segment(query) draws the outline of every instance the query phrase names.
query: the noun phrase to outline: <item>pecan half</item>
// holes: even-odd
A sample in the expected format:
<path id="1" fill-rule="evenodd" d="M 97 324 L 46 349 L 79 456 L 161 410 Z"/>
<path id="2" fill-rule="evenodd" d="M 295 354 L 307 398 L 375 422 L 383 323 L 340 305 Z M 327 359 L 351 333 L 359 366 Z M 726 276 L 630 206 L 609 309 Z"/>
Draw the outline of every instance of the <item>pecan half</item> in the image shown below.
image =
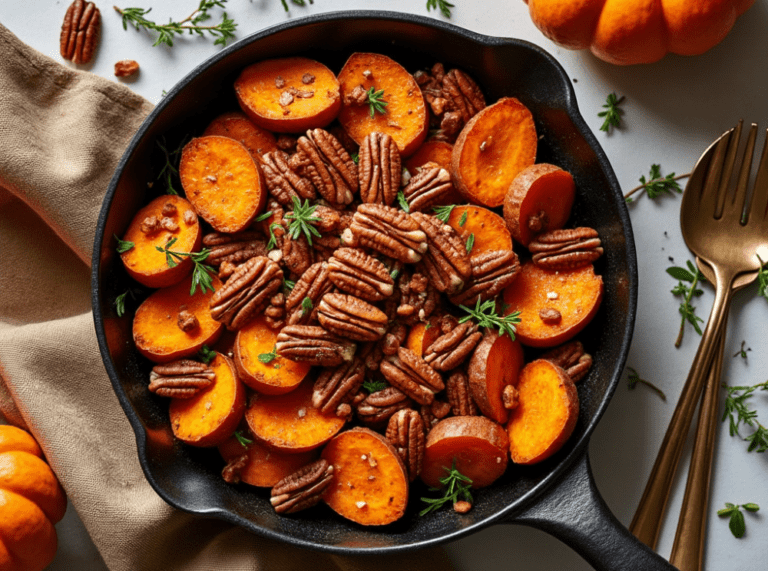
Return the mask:
<path id="1" fill-rule="evenodd" d="M 286 206 L 292 206 L 294 198 L 308 199 L 313 200 L 318 196 L 311 181 L 307 178 L 301 176 L 294 171 L 289 164 L 289 155 L 282 151 L 274 151 L 263 154 L 260 163 L 266 185 L 271 195 L 280 203 Z"/>
<path id="2" fill-rule="evenodd" d="M 75 0 L 69 7 L 65 15 L 60 36 L 60 53 L 63 58 L 77 64 L 86 64 L 91 61 L 99 38 L 101 24 L 100 17 L 100 12 L 93 2 L 87 3 L 83 0 Z"/>
<path id="3" fill-rule="evenodd" d="M 212 295 L 210 302 L 210 309 L 212 318 L 223 323 L 231 330 L 237 330 L 244 326 L 253 316 L 261 312 L 269 303 L 271 297 L 278 292 L 282 285 L 283 273 L 279 266 L 268 258 L 264 257 L 254 257 L 237 267 L 235 271 L 223 286 Z"/>
<path id="4" fill-rule="evenodd" d="M 268 252 L 266 247 L 267 243 L 259 232 L 246 231 L 232 234 L 215 232 L 204 235 L 202 243 L 210 252 L 205 262 L 215 266 L 220 266 L 223 262 L 227 262 L 238 265 L 253 257 L 266 256 Z"/>
<path id="5" fill-rule="evenodd" d="M 303 234 L 294 240 L 287 232 L 277 241 L 281 243 L 282 263 L 291 274 L 296 275 L 301 275 L 307 271 L 314 262 L 314 251 Z"/>
<path id="6" fill-rule="evenodd" d="M 306 325 L 287 325 L 279 333 L 276 341 L 275 350 L 281 356 L 288 359 L 328 367 L 334 367 L 352 360 L 357 346 L 351 341 L 331 334 L 321 327 Z"/>
<path id="7" fill-rule="evenodd" d="M 402 409 L 393 414 L 389 420 L 386 431 L 386 437 L 392 444 L 403 461 L 408 473 L 409 481 L 414 481 L 420 474 L 423 462 L 426 440 L 423 420 L 417 411 L 410 409 Z"/>
<path id="8" fill-rule="evenodd" d="M 299 137 L 297 145 L 297 152 L 291 157 L 290 164 L 298 173 L 309 178 L 319 193 L 329 204 L 343 206 L 352 202 L 354 193 L 358 187 L 358 173 L 357 166 L 341 143 L 333 135 L 322 129 L 307 130 L 306 136 Z"/>
<path id="9" fill-rule="evenodd" d="M 369 301 L 379 301 L 392 295 L 394 291 L 394 281 L 386 267 L 383 263 L 360 250 L 351 248 L 339 248 L 328 261 L 329 277 L 336 287 L 357 297 Z"/>
<path id="10" fill-rule="evenodd" d="M 574 383 L 583 379 L 587 374 L 592 364 L 593 360 L 590 354 L 585 353 L 583 345 L 580 341 L 574 340 L 552 349 L 541 355 L 540 358 L 547 360 L 559 366 L 564 369 Z"/>
<path id="11" fill-rule="evenodd" d="M 443 96 L 450 101 L 450 110 L 457 111 L 460 115 L 463 124 L 465 124 L 476 114 L 486 106 L 485 100 L 482 92 L 476 82 L 465 73 L 457 69 L 451 69 L 442 79 Z"/>
<path id="12" fill-rule="evenodd" d="M 546 269 L 555 270 L 570 269 L 589 264 L 595 261 L 603 252 L 600 239 L 594 229 L 586 227 L 581 227 L 573 229 L 559 229 L 540 234 L 527 246 L 532 255 L 532 261 L 538 266 Z"/>
<path id="13" fill-rule="evenodd" d="M 199 322 L 196 316 L 192 313 L 185 309 L 182 309 L 179 313 L 177 317 L 177 324 L 180 329 L 185 332 L 193 331 L 199 327 Z"/>
<path id="14" fill-rule="evenodd" d="M 426 235 L 413 218 L 403 211 L 381 204 L 360 204 L 355 212 L 350 228 L 341 235 L 345 244 L 353 246 L 358 245 L 370 248 L 389 257 L 405 263 L 418 263 L 428 248 Z"/>
<path id="15" fill-rule="evenodd" d="M 360 147 L 359 156 L 359 185 L 361 200 L 365 203 L 378 203 L 390 206 L 394 203 L 400 184 L 402 167 L 399 149 L 390 135 L 377 132 L 373 132 L 366 136 Z"/>
<path id="16" fill-rule="evenodd" d="M 447 402 L 439 400 L 435 400 L 429 405 L 422 405 L 419 410 L 419 413 L 424 423 L 426 434 L 442 419 L 447 417 L 452 411 L 451 405 Z"/>
<path id="17" fill-rule="evenodd" d="M 160 396 L 176 398 L 191 398 L 204 388 L 210 386 L 215 378 L 215 372 L 206 364 L 190 360 L 178 360 L 173 362 L 153 367 L 150 376 L 149 390 Z"/>
<path id="18" fill-rule="evenodd" d="M 435 393 L 443 390 L 445 386 L 440 375 L 423 360 L 407 348 L 400 346 L 396 356 L 391 356 L 381 362 L 380 371 L 390 383 L 412 398 L 415 402 L 424 405 L 433 403 Z"/>
<path id="19" fill-rule="evenodd" d="M 445 204 L 444 200 L 455 192 L 449 172 L 445 169 L 433 163 L 429 163 L 419 169 L 409 180 L 403 190 L 403 194 L 409 205 L 410 212 L 425 211 L 437 204 Z"/>
<path id="20" fill-rule="evenodd" d="M 470 320 L 455 327 L 452 331 L 437 338 L 427 349 L 424 354 L 424 361 L 437 371 L 448 371 L 457 367 L 467 359 L 481 339 L 483 335 L 478 329 L 477 325 Z"/>
<path id="21" fill-rule="evenodd" d="M 381 349 L 383 354 L 388 356 L 397 354 L 398 349 L 405 341 L 408 335 L 408 327 L 404 324 L 395 322 L 391 325 L 389 330 L 380 342 Z"/>
<path id="22" fill-rule="evenodd" d="M 248 462 L 250 456 L 246 453 L 231 460 L 222 470 L 222 477 L 224 481 L 230 484 L 235 484 L 241 482 L 241 474 Z"/>
<path id="23" fill-rule="evenodd" d="M 428 249 L 423 258 L 421 265 L 435 287 L 440 291 L 451 295 L 461 291 L 472 274 L 472 266 L 464 242 L 453 228 L 430 215 L 420 212 L 414 212 L 412 217 L 427 236 Z"/>
<path id="24" fill-rule="evenodd" d="M 375 341 L 383 337 L 386 332 L 388 323 L 386 315 L 376 307 L 356 297 L 347 294 L 327 293 L 322 298 L 318 306 L 318 320 L 325 329 L 340 336 L 357 341 Z"/>
<path id="25" fill-rule="evenodd" d="M 395 387 L 388 387 L 385 389 L 372 393 L 357 405 L 357 415 L 361 422 L 367 426 L 378 429 L 384 427 L 391 416 L 399 410 L 409 408 L 412 404 L 411 399 L 404 393 Z"/>
<path id="26" fill-rule="evenodd" d="M 286 296 L 281 292 L 272 296 L 267 307 L 264 311 L 264 313 L 268 327 L 275 329 L 281 329 L 285 324 L 285 318 L 286 314 L 285 309 Z"/>
<path id="27" fill-rule="evenodd" d="M 472 276 L 462 292 L 450 297 L 451 302 L 457 305 L 474 306 L 478 300 L 484 301 L 495 297 L 517 278 L 521 270 L 520 264 L 516 253 L 511 250 L 500 250 L 496 251 L 486 251 L 470 257 L 472 269 Z"/>
<path id="28" fill-rule="evenodd" d="M 316 319 L 317 307 L 321 298 L 333 289 L 333 284 L 330 280 L 329 268 L 327 262 L 318 262 L 309 267 L 307 271 L 303 273 L 291 291 L 286 300 L 285 307 L 288 317 L 287 324 L 307 324 Z M 312 308 L 309 312 L 303 307 L 304 298 L 309 298 Z"/>
<path id="29" fill-rule="evenodd" d="M 320 459 L 302 468 L 281 480 L 272 488 L 270 502 L 277 513 L 294 513 L 313 506 L 321 501 L 323 493 L 333 480 L 334 467 L 324 459 Z"/>
<path id="30" fill-rule="evenodd" d="M 454 416 L 473 416 L 479 414 L 478 408 L 471 395 L 468 376 L 462 371 L 455 371 L 450 375 L 446 381 L 446 393 Z"/>
<path id="31" fill-rule="evenodd" d="M 342 409 L 340 414 L 340 406 L 351 402 L 357 394 L 365 379 L 365 364 L 361 358 L 355 357 L 351 362 L 343 364 L 335 368 L 328 368 L 322 371 L 315 382 L 313 391 L 312 404 L 322 412 L 326 414 L 335 414 L 343 417 L 347 409 Z"/>

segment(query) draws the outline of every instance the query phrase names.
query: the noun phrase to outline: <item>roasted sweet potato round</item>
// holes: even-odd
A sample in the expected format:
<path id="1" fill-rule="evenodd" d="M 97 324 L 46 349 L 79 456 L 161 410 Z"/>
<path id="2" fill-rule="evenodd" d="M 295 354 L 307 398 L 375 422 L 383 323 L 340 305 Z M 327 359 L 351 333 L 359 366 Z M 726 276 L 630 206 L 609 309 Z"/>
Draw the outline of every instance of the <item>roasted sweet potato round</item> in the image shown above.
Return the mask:
<path id="1" fill-rule="evenodd" d="M 473 244 L 470 254 L 475 255 L 488 251 L 512 250 L 513 242 L 503 218 L 494 212 L 486 208 L 476 206 L 466 205 L 453 208 L 447 224 L 452 227 L 466 243 L 472 235 Z"/>
<path id="2" fill-rule="evenodd" d="M 317 458 L 318 454 L 316 450 L 308 452 L 292 454 L 284 453 L 272 449 L 255 439 L 244 445 L 234 435 L 217 446 L 224 461 L 231 462 L 247 454 L 247 459 L 237 475 L 240 481 L 253 486 L 262 487 L 271 487 L 281 480 Z"/>
<path id="3" fill-rule="evenodd" d="M 276 138 L 272 133 L 256 125 L 244 114 L 240 112 L 227 112 L 215 118 L 205 129 L 203 136 L 221 136 L 233 139 L 241 143 L 249 152 L 255 160 L 266 153 L 277 150 Z"/>
<path id="4" fill-rule="evenodd" d="M 502 394 L 506 386 L 517 382 L 519 373 L 524 364 L 524 357 L 521 344 L 517 340 L 513 341 L 508 335 L 501 335 L 495 330 L 487 329 L 483 338 L 475 349 L 468 366 L 468 373 L 471 395 L 483 415 L 501 424 L 507 423 L 509 413 L 503 404 Z"/>
<path id="5" fill-rule="evenodd" d="M 405 163 L 405 165 L 411 175 L 415 174 L 416 169 L 430 162 L 434 163 L 449 171 L 451 168 L 451 160 L 453 145 L 444 141 L 429 140 L 423 143 L 418 149 Z"/>

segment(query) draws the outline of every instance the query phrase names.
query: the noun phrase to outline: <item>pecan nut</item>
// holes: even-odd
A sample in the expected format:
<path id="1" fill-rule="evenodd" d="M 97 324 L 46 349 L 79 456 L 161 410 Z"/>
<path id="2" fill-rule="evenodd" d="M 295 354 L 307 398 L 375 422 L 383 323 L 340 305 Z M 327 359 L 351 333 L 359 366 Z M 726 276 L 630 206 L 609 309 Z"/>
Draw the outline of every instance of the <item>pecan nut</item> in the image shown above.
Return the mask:
<path id="1" fill-rule="evenodd" d="M 322 371 L 315 382 L 313 391 L 312 402 L 313 406 L 325 414 L 335 414 L 342 417 L 347 409 L 340 410 L 341 405 L 350 403 L 357 394 L 365 379 L 365 364 L 361 358 L 357 357 L 350 362 L 335 368 L 329 368 Z"/>
<path id="2" fill-rule="evenodd" d="M 173 362 L 153 367 L 150 376 L 149 390 L 160 396 L 176 398 L 190 398 L 194 396 L 201 390 L 211 385 L 215 378 L 215 372 L 206 364 L 190 360 L 178 360 Z"/>
<path id="3" fill-rule="evenodd" d="M 446 381 L 446 393 L 454 416 L 474 416 L 479 414 L 477 405 L 472 398 L 469 384 L 469 380 L 466 374 L 462 371 L 455 371 L 450 375 Z"/>
<path id="4" fill-rule="evenodd" d="M 334 467 L 324 459 L 320 459 L 302 468 L 279 481 L 271 490 L 270 502 L 277 513 L 294 513 L 313 506 L 321 501 L 323 492 L 332 483 Z"/>
<path id="5" fill-rule="evenodd" d="M 86 64 L 90 62 L 94 54 L 99 37 L 101 24 L 100 12 L 93 2 L 87 3 L 83 0 L 75 0 L 69 7 L 65 15 L 60 36 L 60 54 L 64 59 L 69 60 L 76 64 Z"/>
<path id="6" fill-rule="evenodd" d="M 435 400 L 429 405 L 422 405 L 419 410 L 419 413 L 424 423 L 425 429 L 427 433 L 441 420 L 449 415 L 452 411 L 451 403 L 439 400 Z"/>
<path id="7" fill-rule="evenodd" d="M 273 329 L 281 329 L 285 324 L 285 318 L 286 314 L 285 309 L 286 296 L 281 292 L 271 297 L 268 305 L 264 312 L 266 320 L 267 326 Z"/>
<path id="8" fill-rule="evenodd" d="M 381 428 L 385 426 L 390 417 L 399 410 L 410 408 L 412 404 L 411 399 L 404 393 L 395 387 L 387 387 L 387 388 L 370 394 L 358 404 L 356 412 L 358 417 L 363 424 L 373 428 Z"/>
<path id="9" fill-rule="evenodd" d="M 479 301 L 485 301 L 495 297 L 517 278 L 521 270 L 517 254 L 511 250 L 499 250 L 495 251 L 486 251 L 470 257 L 472 269 L 472 276 L 462 292 L 450 297 L 451 302 L 457 305 L 473 306 Z"/>
<path id="10" fill-rule="evenodd" d="M 327 293 L 322 298 L 318 306 L 317 316 L 320 323 L 325 329 L 340 336 L 357 341 L 375 341 L 382 338 L 386 332 L 388 323 L 386 314 L 374 306 L 356 297 L 347 294 Z"/>
<path id="11" fill-rule="evenodd" d="M 423 462 L 426 440 L 423 420 L 417 411 L 410 409 L 402 409 L 393 414 L 389 420 L 386 431 L 386 437 L 395 448 L 407 470 L 410 482 L 414 481 L 420 474 Z"/>
<path id="12" fill-rule="evenodd" d="M 389 257 L 405 263 L 418 263 L 428 248 L 426 235 L 413 218 L 403 211 L 381 204 L 360 204 L 355 212 L 350 228 L 341 235 L 346 245 L 358 245 L 370 248 Z"/>
<path id="13" fill-rule="evenodd" d="M 133 75 L 139 71 L 140 67 L 138 63 L 134 60 L 127 60 L 121 60 L 115 63 L 114 68 L 114 75 L 117 77 L 128 77 Z"/>
<path id="14" fill-rule="evenodd" d="M 410 212 L 423 212 L 438 204 L 445 204 L 446 200 L 456 192 L 449 174 L 447 170 L 433 163 L 427 163 L 413 175 L 403 189 L 403 194 L 409 205 Z"/>
<path id="15" fill-rule="evenodd" d="M 403 271 L 398 279 L 398 288 L 400 292 L 400 303 L 396 310 L 396 316 L 408 325 L 412 325 L 429 317 L 437 307 L 439 302 L 439 293 L 423 273 L 417 272 L 410 273 Z"/>
<path id="16" fill-rule="evenodd" d="M 269 303 L 272 296 L 276 294 L 282 286 L 283 272 L 277 264 L 268 258 L 263 256 L 252 258 L 239 266 L 223 286 L 212 295 L 210 302 L 211 315 L 214 320 L 222 322 L 231 330 L 237 330 L 241 328 L 255 315 L 263 311 Z"/>
<path id="17" fill-rule="evenodd" d="M 465 73 L 457 69 L 451 69 L 442 79 L 442 89 L 444 97 L 449 100 L 448 110 L 457 111 L 460 115 L 462 122 L 462 126 L 468 122 L 471 118 L 486 106 L 485 100 L 482 92 L 476 82 Z"/>
<path id="18" fill-rule="evenodd" d="M 217 267 L 226 262 L 236 265 L 241 264 L 251 258 L 259 256 L 266 256 L 268 252 L 266 247 L 267 243 L 259 233 L 250 231 L 229 234 L 214 232 L 203 237 L 203 245 L 211 251 L 205 262 Z"/>
<path id="19" fill-rule="evenodd" d="M 585 353 L 583 345 L 580 341 L 574 340 L 552 349 L 541 355 L 541 359 L 547 360 L 563 368 L 574 383 L 583 379 L 587 374 L 592 364 L 593 360 L 590 354 Z"/>
<path id="20" fill-rule="evenodd" d="M 551 270 L 560 270 L 576 268 L 594 262 L 604 252 L 598 234 L 594 229 L 586 227 L 581 227 L 573 229 L 559 229 L 540 234 L 527 246 L 532 255 L 532 260 L 537 266 Z"/>
<path id="21" fill-rule="evenodd" d="M 328 261 L 329 277 L 332 283 L 341 290 L 365 300 L 375 302 L 391 296 L 394 291 L 394 281 L 383 263 L 358 249 L 346 248 L 339 248 Z"/>
<path id="22" fill-rule="evenodd" d="M 289 164 L 289 155 L 282 151 L 274 151 L 262 154 L 260 164 L 265 183 L 271 195 L 280 203 L 285 206 L 292 206 L 294 198 L 314 200 L 317 196 L 316 190 L 309 179 L 301 176 L 294 171 Z"/>
<path id="23" fill-rule="evenodd" d="M 412 217 L 427 236 L 428 249 L 423 258 L 421 265 L 435 287 L 440 291 L 451 295 L 460 292 L 472 274 L 472 268 L 465 244 L 454 229 L 433 216 L 419 212 L 414 212 Z"/>
<path id="24" fill-rule="evenodd" d="M 288 316 L 287 324 L 307 324 L 316 319 L 317 307 L 321 298 L 333 289 L 333 284 L 330 280 L 328 263 L 324 262 L 318 262 L 309 267 L 307 271 L 303 273 L 292 289 L 286 300 L 285 309 Z M 305 305 L 311 305 L 312 309 L 308 310 Z M 310 302 L 303 302 L 308 298 Z"/>
<path id="25" fill-rule="evenodd" d="M 396 356 L 391 356 L 381 362 L 380 371 L 391 384 L 399 389 L 421 405 L 427 405 L 432 403 L 434 399 L 434 394 L 444 389 L 445 385 L 440 375 L 421 358 L 407 348 L 400 346 Z"/>
<path id="26" fill-rule="evenodd" d="M 314 186 L 322 197 L 330 204 L 342 206 L 352 203 L 353 195 L 358 190 L 358 171 L 357 166 L 339 140 L 328 132 L 322 129 L 307 130 L 306 136 L 299 137 L 297 144 L 297 152 L 291 157 L 290 164 L 295 171 L 311 180 Z"/>
<path id="27" fill-rule="evenodd" d="M 230 484 L 236 484 L 240 482 L 242 471 L 248 463 L 249 459 L 249 454 L 246 454 L 236 457 L 229 461 L 222 471 L 222 477 L 224 481 Z"/>
<path id="28" fill-rule="evenodd" d="M 345 362 L 352 361 L 357 346 L 349 340 L 331 334 L 321 327 L 306 325 L 287 325 L 280 332 L 276 340 L 275 350 L 280 356 L 294 361 L 305 362 L 315 365 L 330 367 L 338 366 Z"/>
<path id="29" fill-rule="evenodd" d="M 468 359 L 483 335 L 478 329 L 477 325 L 470 320 L 457 326 L 451 331 L 438 337 L 427 349 L 424 354 L 424 361 L 437 371 L 445 372 L 455 368 Z"/>
<path id="30" fill-rule="evenodd" d="M 519 392 L 514 385 L 506 385 L 503 390 L 502 395 L 502 402 L 505 409 L 512 410 L 516 408 L 519 404 Z"/>
<path id="31" fill-rule="evenodd" d="M 390 206 L 394 203 L 400 184 L 402 168 L 400 154 L 397 145 L 390 135 L 377 132 L 373 132 L 366 136 L 360 147 L 359 156 L 359 185 L 361 200 L 365 203 L 376 203 Z"/>

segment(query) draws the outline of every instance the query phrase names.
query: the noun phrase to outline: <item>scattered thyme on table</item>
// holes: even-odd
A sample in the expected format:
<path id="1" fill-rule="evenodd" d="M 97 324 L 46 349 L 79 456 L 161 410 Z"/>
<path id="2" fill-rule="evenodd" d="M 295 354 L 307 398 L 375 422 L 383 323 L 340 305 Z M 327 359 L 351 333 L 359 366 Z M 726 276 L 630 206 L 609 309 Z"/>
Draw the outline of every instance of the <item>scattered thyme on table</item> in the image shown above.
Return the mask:
<path id="1" fill-rule="evenodd" d="M 664 194 L 682 193 L 683 191 L 680 185 L 677 181 L 683 178 L 689 177 L 690 173 L 677 175 L 673 172 L 663 177 L 661 174 L 661 166 L 657 164 L 652 164 L 650 170 L 650 175 L 647 181 L 644 175 L 639 178 L 641 184 L 631 190 L 624 195 L 627 203 L 631 203 L 635 200 L 630 197 L 637 192 L 644 191 L 650 199 L 655 199 Z"/>
<path id="2" fill-rule="evenodd" d="M 168 151 L 165 137 L 161 137 L 156 143 L 163 153 L 165 162 L 157 177 L 158 181 L 162 179 L 165 181 L 166 190 L 166 194 L 178 195 L 179 193 L 174 187 L 174 181 L 179 178 L 179 172 L 178 168 L 180 157 L 184 147 L 191 137 L 185 136 L 176 149 L 172 151 Z"/>
<path id="3" fill-rule="evenodd" d="M 605 118 L 600 130 L 608 133 L 613 128 L 618 128 L 621 123 L 621 115 L 625 112 L 618 107 L 625 99 L 625 97 L 617 98 L 615 92 L 611 92 L 606 99 L 606 103 L 601 106 L 607 110 L 597 113 L 598 117 L 603 117 Z"/>
<path id="4" fill-rule="evenodd" d="M 628 366 L 626 367 L 628 374 L 628 386 L 630 390 L 634 389 L 638 383 L 643 384 L 651 389 L 659 395 L 662 400 L 666 401 L 666 396 L 664 392 L 654 384 L 651 382 L 641 378 L 638 373 L 634 368 Z"/>
<path id="5" fill-rule="evenodd" d="M 768 391 L 768 380 L 751 386 L 733 386 L 723 385 L 727 392 L 724 405 L 724 414 L 721 421 L 729 420 L 729 430 L 731 436 L 741 436 L 739 429 L 742 424 L 754 429 L 753 433 L 743 438 L 744 441 L 749 442 L 748 452 L 756 451 L 760 453 L 768 451 L 768 429 L 757 420 L 757 411 L 747 408 L 746 403 L 756 391 Z"/>
<path id="6" fill-rule="evenodd" d="M 726 508 L 718 510 L 717 514 L 722 517 L 725 516 L 729 516 L 729 527 L 733 535 L 737 538 L 741 538 L 745 533 L 746 529 L 744 516 L 740 508 L 743 508 L 750 512 L 756 512 L 759 510 L 759 506 L 755 503 L 737 504 L 725 503 Z"/>
<path id="7" fill-rule="evenodd" d="M 438 10 L 447 18 L 451 18 L 451 8 L 456 7 L 450 3 L 445 0 L 427 0 L 426 7 L 427 7 L 427 11 L 431 11 L 433 9 Z"/>
<path id="8" fill-rule="evenodd" d="M 705 277 L 694 265 L 691 261 L 686 261 L 687 268 L 674 266 L 667 269 L 667 273 L 679 281 L 678 285 L 674 287 L 671 291 L 674 295 L 683 295 L 683 301 L 680 305 L 679 310 L 681 317 L 681 323 L 679 332 L 674 347 L 679 348 L 682 342 L 686 322 L 690 323 L 698 334 L 703 335 L 699 324 L 704 320 L 695 314 L 695 308 L 691 304 L 693 297 L 697 297 L 703 294 L 703 290 L 697 288 L 698 283 L 705 281 Z M 689 287 L 684 282 L 691 283 Z"/>

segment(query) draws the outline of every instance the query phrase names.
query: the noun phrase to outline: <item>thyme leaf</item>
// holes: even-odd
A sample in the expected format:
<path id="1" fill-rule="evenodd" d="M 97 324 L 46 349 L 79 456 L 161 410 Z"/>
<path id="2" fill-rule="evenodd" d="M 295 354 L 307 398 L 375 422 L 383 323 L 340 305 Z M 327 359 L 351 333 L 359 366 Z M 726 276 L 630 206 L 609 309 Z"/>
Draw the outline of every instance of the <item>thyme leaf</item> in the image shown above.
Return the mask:
<path id="1" fill-rule="evenodd" d="M 454 461 L 451 468 L 443 467 L 447 474 L 439 480 L 442 485 L 440 488 L 430 488 L 430 491 L 442 491 L 444 496 L 437 498 L 421 498 L 422 502 L 426 503 L 427 507 L 422 510 L 418 515 L 423 516 L 432 511 L 436 511 L 449 502 L 453 504 L 459 501 L 461 496 L 467 502 L 472 503 L 473 499 L 470 490 L 471 490 L 472 480 L 457 470 Z"/>
<path id="2" fill-rule="evenodd" d="M 676 176 L 674 172 L 670 173 L 665 176 L 661 176 L 661 167 L 657 164 L 652 164 L 650 168 L 649 178 L 647 181 L 644 175 L 638 179 L 641 184 L 633 189 L 625 195 L 626 202 L 630 203 L 634 200 L 630 197 L 637 192 L 644 191 L 650 199 L 655 199 L 664 194 L 682 193 L 683 190 L 677 180 L 684 178 L 689 177 L 690 173 Z"/>
<path id="3" fill-rule="evenodd" d="M 131 250 L 135 247 L 135 243 L 131 241 L 126 241 L 119 239 L 116 235 L 112 234 L 117 242 L 116 251 L 120 254 L 124 253 Z"/>
<path id="4" fill-rule="evenodd" d="M 369 394 L 377 392 L 385 389 L 388 385 L 384 381 L 372 379 L 369 379 L 363 382 L 362 388 L 366 390 Z"/>
<path id="5" fill-rule="evenodd" d="M 197 354 L 197 358 L 201 361 L 206 364 L 210 364 L 210 362 L 216 357 L 216 352 L 211 349 L 206 345 L 202 345 L 204 346 L 199 350 Z"/>
<path id="6" fill-rule="evenodd" d="M 372 85 L 367 92 L 368 99 L 367 101 L 370 111 L 370 117 L 373 118 L 376 112 L 382 114 L 386 114 L 387 112 L 386 108 L 388 104 L 383 98 L 384 94 L 384 90 L 383 89 L 376 91 Z"/>
<path id="7" fill-rule="evenodd" d="M 621 121 L 621 115 L 625 112 L 618 106 L 624 101 L 625 97 L 617 98 L 615 92 L 611 92 L 606 98 L 606 102 L 602 107 L 607 110 L 597 113 L 598 117 L 603 117 L 605 118 L 600 130 L 609 133 L 611 128 L 619 128 Z"/>
<path id="8" fill-rule="evenodd" d="M 214 268 L 203 263 L 211 252 L 207 247 L 196 253 L 192 252 L 182 252 L 169 250 L 178 239 L 174 237 L 167 243 L 165 247 L 156 246 L 156 250 L 165 253 L 168 267 L 173 268 L 186 257 L 190 258 L 194 264 L 190 294 L 193 295 L 199 287 L 202 294 L 208 290 L 214 291 L 212 279 L 216 272 Z"/>
<path id="9" fill-rule="evenodd" d="M 495 328 L 499 330 L 501 335 L 507 333 L 513 341 L 515 338 L 515 325 L 520 323 L 520 311 L 512 312 L 504 316 L 499 316 L 496 312 L 496 305 L 493 299 L 482 302 L 478 299 L 475 307 L 471 308 L 461 305 L 458 306 L 469 314 L 459 319 L 460 324 L 474 318 L 480 327 Z"/>
<path id="10" fill-rule="evenodd" d="M 740 504 L 725 503 L 725 508 L 718 510 L 717 515 L 722 517 L 727 515 L 729 518 L 729 527 L 732 533 L 737 538 L 742 538 L 746 530 L 745 519 L 741 509 L 742 508 L 750 512 L 756 512 L 759 510 L 759 506 L 755 503 Z"/>
<path id="11" fill-rule="evenodd" d="M 435 212 L 435 217 L 442 222 L 447 223 L 451 214 L 453 210 L 457 205 L 448 205 L 444 206 L 434 206 L 433 209 Z"/>
<path id="12" fill-rule="evenodd" d="M 290 221 L 288 229 L 288 232 L 292 239 L 297 240 L 302 233 L 306 237 L 308 244 L 312 247 L 312 236 L 321 237 L 320 233 L 311 222 L 317 222 L 322 219 L 314 215 L 317 205 L 310 205 L 308 198 L 302 206 L 300 198 L 293 196 L 293 202 L 294 210 L 285 215 L 285 219 Z"/>
<path id="13" fill-rule="evenodd" d="M 456 7 L 450 3 L 446 0 L 427 0 L 426 7 L 427 7 L 427 11 L 431 11 L 433 9 L 439 9 L 443 16 L 447 18 L 451 18 L 451 8 Z"/>
<path id="14" fill-rule="evenodd" d="M 704 320 L 695 314 L 695 308 L 691 304 L 692 297 L 697 297 L 703 294 L 703 290 L 697 288 L 698 282 L 705 281 L 705 277 L 694 265 L 691 261 L 686 261 L 687 269 L 682 267 L 671 267 L 666 270 L 668 274 L 679 281 L 678 285 L 671 290 L 672 295 L 679 295 L 683 296 L 683 302 L 680 304 L 679 311 L 681 315 L 681 324 L 678 336 L 675 342 L 675 347 L 679 348 L 682 342 L 686 322 L 690 323 L 700 336 L 702 332 L 699 324 Z M 689 287 L 684 282 L 691 283 Z"/>
<path id="15" fill-rule="evenodd" d="M 756 451 L 760 453 L 768 451 L 768 429 L 757 420 L 757 411 L 747 407 L 747 402 L 756 391 L 768 391 L 768 380 L 751 386 L 732 386 L 724 385 L 727 392 L 724 405 L 724 414 L 721 421 L 729 420 L 729 430 L 731 436 L 741 436 L 739 430 L 742 425 L 751 427 L 755 431 L 742 439 L 749 442 L 747 452 Z"/>
<path id="16" fill-rule="evenodd" d="M 634 368 L 628 366 L 626 367 L 628 374 L 628 386 L 630 390 L 634 389 L 638 383 L 644 384 L 645 385 L 657 393 L 663 401 L 666 401 L 666 396 L 664 392 L 654 384 L 649 381 L 642 379 Z"/>

